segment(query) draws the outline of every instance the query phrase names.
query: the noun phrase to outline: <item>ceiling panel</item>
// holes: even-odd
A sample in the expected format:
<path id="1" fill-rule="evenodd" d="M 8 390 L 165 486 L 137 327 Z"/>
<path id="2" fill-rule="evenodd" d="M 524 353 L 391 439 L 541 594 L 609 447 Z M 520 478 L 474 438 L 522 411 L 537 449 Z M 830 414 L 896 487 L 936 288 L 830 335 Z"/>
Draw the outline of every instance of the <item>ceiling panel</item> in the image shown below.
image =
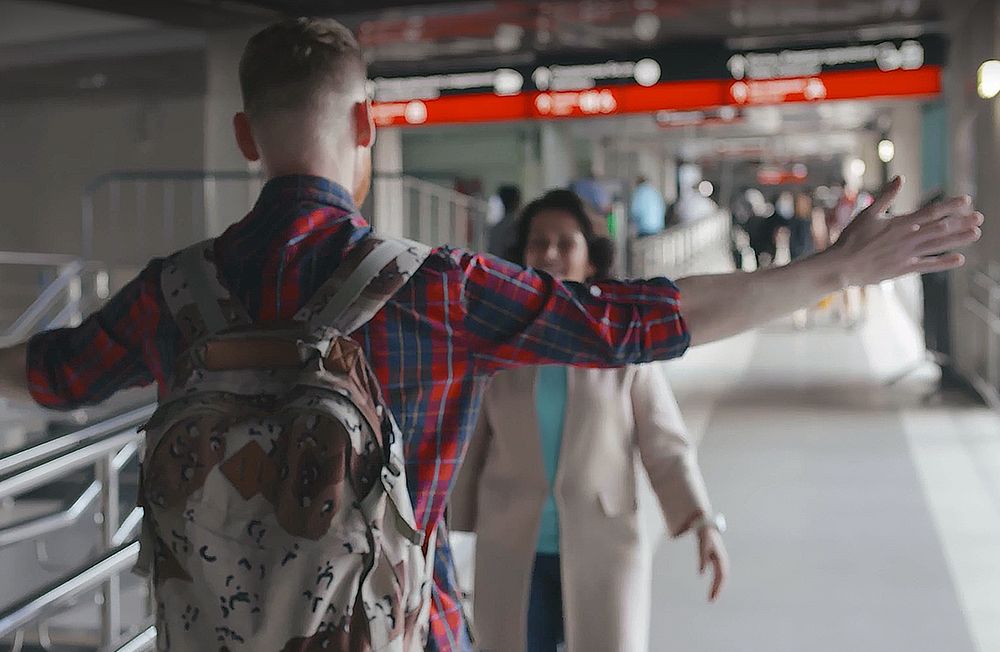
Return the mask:
<path id="1" fill-rule="evenodd" d="M 940 21 L 946 0 L 610 0 L 529 2 L 522 0 L 451 2 L 392 0 L 229 0 L 223 1 L 201 0 L 57 0 L 64 4 L 153 19 L 176 26 L 210 29 L 265 22 L 283 16 L 308 15 L 332 15 L 343 20 L 357 31 L 362 42 L 374 61 L 419 60 L 429 56 L 484 56 L 506 53 L 590 49 L 607 50 L 693 38 L 795 38 L 848 40 L 860 29 L 910 29 Z"/>

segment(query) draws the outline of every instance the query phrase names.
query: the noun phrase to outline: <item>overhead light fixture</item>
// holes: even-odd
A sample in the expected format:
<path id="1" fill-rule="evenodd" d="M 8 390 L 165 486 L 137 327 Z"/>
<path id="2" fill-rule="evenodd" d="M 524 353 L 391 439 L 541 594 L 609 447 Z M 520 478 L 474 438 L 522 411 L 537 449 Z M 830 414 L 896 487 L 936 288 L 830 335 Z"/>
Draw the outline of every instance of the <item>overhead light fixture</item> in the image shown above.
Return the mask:
<path id="1" fill-rule="evenodd" d="M 984 99 L 991 99 L 997 96 L 1000 91 L 1000 61 L 994 60 L 987 60 L 979 67 L 977 77 L 978 84 L 977 84 L 979 96 Z"/>
<path id="2" fill-rule="evenodd" d="M 888 163 L 893 160 L 895 153 L 894 142 L 888 139 L 883 139 L 878 144 L 878 158 L 884 163 Z"/>
<path id="3" fill-rule="evenodd" d="M 648 42 L 654 40 L 657 36 L 661 28 L 661 22 L 659 17 L 653 13 L 643 13 L 638 15 L 633 26 L 633 30 L 635 35 L 639 40 Z"/>
<path id="4" fill-rule="evenodd" d="M 859 158 L 851 160 L 849 167 L 850 172 L 853 177 L 859 180 L 863 178 L 867 169 L 865 162 Z"/>

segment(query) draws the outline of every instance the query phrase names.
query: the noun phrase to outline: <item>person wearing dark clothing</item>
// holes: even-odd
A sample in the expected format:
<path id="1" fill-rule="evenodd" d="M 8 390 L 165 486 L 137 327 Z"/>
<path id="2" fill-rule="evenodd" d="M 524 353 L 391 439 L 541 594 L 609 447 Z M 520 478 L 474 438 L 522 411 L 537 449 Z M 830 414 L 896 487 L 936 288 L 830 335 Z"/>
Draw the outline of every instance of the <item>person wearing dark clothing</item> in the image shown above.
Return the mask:
<path id="1" fill-rule="evenodd" d="M 791 260 L 796 260 L 813 252 L 812 215 L 812 202 L 810 196 L 805 193 L 801 193 L 796 196 L 794 213 L 786 225 L 789 230 L 789 247 Z"/>
<path id="2" fill-rule="evenodd" d="M 501 258 L 507 257 L 516 240 L 518 219 L 521 207 L 521 193 L 518 187 L 511 185 L 504 185 L 499 188 L 497 194 L 503 204 L 504 212 L 503 218 L 489 230 L 487 249 L 488 253 Z"/>

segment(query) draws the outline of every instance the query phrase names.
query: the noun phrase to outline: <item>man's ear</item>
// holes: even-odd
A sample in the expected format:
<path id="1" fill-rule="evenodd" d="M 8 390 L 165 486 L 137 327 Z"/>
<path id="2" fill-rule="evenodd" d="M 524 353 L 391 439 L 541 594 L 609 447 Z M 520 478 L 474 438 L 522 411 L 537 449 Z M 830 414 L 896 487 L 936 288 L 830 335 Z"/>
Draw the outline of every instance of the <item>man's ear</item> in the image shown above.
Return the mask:
<path id="1" fill-rule="evenodd" d="M 260 160 L 260 155 L 254 139 L 248 116 L 243 112 L 239 112 L 234 117 L 233 121 L 236 140 L 239 148 L 244 157 L 249 161 L 254 162 Z"/>
<path id="2" fill-rule="evenodd" d="M 355 104 L 352 111 L 354 122 L 354 129 L 356 136 L 356 147 L 367 148 L 372 147 L 374 143 L 376 130 L 372 106 L 370 101 L 366 100 Z"/>

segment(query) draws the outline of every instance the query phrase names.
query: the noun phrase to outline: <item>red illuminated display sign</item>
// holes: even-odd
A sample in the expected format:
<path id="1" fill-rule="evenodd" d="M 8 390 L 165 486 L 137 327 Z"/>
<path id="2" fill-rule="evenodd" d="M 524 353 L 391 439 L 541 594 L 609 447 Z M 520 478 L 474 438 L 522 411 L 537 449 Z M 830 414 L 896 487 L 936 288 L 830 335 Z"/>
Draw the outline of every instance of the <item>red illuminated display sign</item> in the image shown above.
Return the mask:
<path id="1" fill-rule="evenodd" d="M 852 99 L 933 96 L 941 93 L 941 66 L 928 65 L 916 69 L 884 71 L 878 69 L 833 71 L 807 77 L 758 80 L 667 81 L 648 86 L 630 84 L 569 91 L 525 92 L 504 96 L 493 93 L 446 95 L 430 99 L 379 103 L 374 106 L 377 126 L 417 126 L 445 124 L 610 116 L 701 109 L 723 106 L 748 106 Z"/>

